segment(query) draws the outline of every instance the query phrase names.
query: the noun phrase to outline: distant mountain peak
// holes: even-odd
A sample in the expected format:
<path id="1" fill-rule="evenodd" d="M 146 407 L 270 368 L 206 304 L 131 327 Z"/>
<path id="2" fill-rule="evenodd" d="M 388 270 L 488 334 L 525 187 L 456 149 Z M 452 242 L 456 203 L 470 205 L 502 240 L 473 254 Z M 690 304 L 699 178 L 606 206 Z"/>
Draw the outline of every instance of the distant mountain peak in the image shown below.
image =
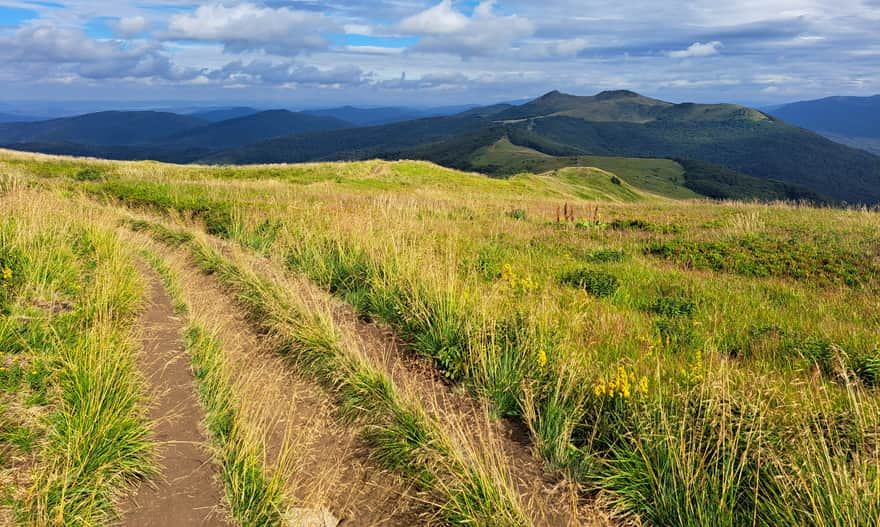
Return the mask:
<path id="1" fill-rule="evenodd" d="M 608 90 L 598 93 L 595 97 L 596 99 L 605 100 L 611 99 L 626 98 L 632 98 L 641 97 L 641 95 L 635 92 L 628 90 Z"/>
<path id="2" fill-rule="evenodd" d="M 540 100 L 545 100 L 557 98 L 562 97 L 571 97 L 571 95 L 565 94 L 557 90 L 553 90 L 546 93 L 537 99 Z"/>

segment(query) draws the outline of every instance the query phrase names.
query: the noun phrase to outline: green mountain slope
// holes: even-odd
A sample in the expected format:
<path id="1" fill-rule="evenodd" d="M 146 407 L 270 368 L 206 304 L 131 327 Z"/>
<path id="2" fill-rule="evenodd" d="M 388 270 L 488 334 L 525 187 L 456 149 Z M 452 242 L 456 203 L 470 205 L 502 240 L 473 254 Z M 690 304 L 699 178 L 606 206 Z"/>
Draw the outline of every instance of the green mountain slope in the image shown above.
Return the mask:
<path id="1" fill-rule="evenodd" d="M 880 138 L 880 94 L 869 97 L 831 97 L 815 100 L 794 102 L 780 107 L 770 112 L 775 116 L 788 122 L 814 131 L 825 132 L 850 137 Z"/>
<path id="2" fill-rule="evenodd" d="M 230 119 L 178 133 L 158 140 L 159 143 L 196 148 L 207 148 L 212 149 L 242 146 L 281 136 L 350 128 L 354 125 L 332 117 L 312 115 L 300 112 L 292 112 L 285 110 L 269 110 L 246 116 Z"/>
<path id="3" fill-rule="evenodd" d="M 322 160 L 364 159 L 377 156 L 380 152 L 411 147 L 443 140 L 475 130 L 480 130 L 489 124 L 483 117 L 468 115 L 430 118 L 385 125 L 297 135 L 265 141 L 239 148 L 219 152 L 206 157 L 201 161 L 209 163 L 246 164 L 271 163 L 289 163 Z"/>
<path id="4" fill-rule="evenodd" d="M 787 124 L 754 109 L 728 104 L 672 104 L 625 91 L 613 91 L 586 98 L 554 92 L 521 106 L 478 109 L 454 116 L 397 123 L 383 126 L 282 138 L 208 156 L 208 162 L 247 163 L 346 159 L 410 157 L 428 159 L 452 167 L 510 174 L 518 164 L 525 170 L 544 168 L 531 154 L 524 159 L 515 152 L 496 152 L 492 158 L 475 165 L 472 158 L 474 151 L 494 144 L 506 135 L 511 143 L 557 157 L 586 156 L 641 158 L 676 158 L 702 161 L 750 176 L 780 181 L 801 190 L 782 192 L 800 194 L 803 186 L 839 201 L 880 203 L 880 157 L 835 143 L 814 133 Z M 513 155 L 509 161 L 498 160 L 502 153 Z M 754 185 L 742 195 L 751 197 Z M 776 191 L 768 199 L 780 197 Z M 733 191 L 727 184 L 725 194 Z"/>
<path id="5" fill-rule="evenodd" d="M 795 125 L 811 130 L 839 143 L 880 155 L 880 94 L 869 97 L 829 97 L 816 100 L 795 102 L 774 109 L 771 114 Z"/>
<path id="6" fill-rule="evenodd" d="M 629 123 L 594 122 L 564 116 L 535 119 L 514 126 L 527 127 L 529 132 L 554 142 L 571 146 L 586 154 L 632 157 L 671 157 L 701 160 L 736 170 L 749 175 L 805 186 L 839 200 L 874 203 L 880 201 L 880 157 L 835 143 L 818 135 L 773 119 L 741 119 L 690 123 L 674 120 L 656 120 L 645 124 Z"/>
<path id="7" fill-rule="evenodd" d="M 122 111 L 107 111 L 72 117 L 35 122 L 0 124 L 0 144 L 27 143 L 57 143 L 66 142 L 90 145 L 131 145 L 152 142 L 164 137 L 207 124 L 202 119 L 165 112 L 143 111 L 128 112 Z"/>

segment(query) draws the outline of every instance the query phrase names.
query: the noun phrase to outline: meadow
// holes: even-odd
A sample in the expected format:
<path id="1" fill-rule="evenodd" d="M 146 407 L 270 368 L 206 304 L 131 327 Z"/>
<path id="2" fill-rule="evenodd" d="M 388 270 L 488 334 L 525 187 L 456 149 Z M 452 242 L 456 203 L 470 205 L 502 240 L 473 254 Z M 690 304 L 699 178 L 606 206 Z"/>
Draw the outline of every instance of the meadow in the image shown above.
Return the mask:
<path id="1" fill-rule="evenodd" d="M 385 524 L 505 525 L 873 526 L 880 518 L 880 213 L 866 209 L 818 208 L 800 204 L 668 199 L 628 183 L 626 175 L 586 166 L 494 179 L 414 161 L 218 167 L 89 160 L 4 152 L 0 154 L 1 373 L 0 494 L 12 523 L 51 525 L 98 525 L 115 516 L 129 489 L 160 471 L 151 453 L 150 427 L 131 334 L 143 280 L 135 264 L 145 259 L 158 272 L 187 325 L 186 339 L 205 416 L 206 437 L 225 489 L 224 510 L 241 525 L 291 525 L 291 510 L 326 507 L 356 524 L 372 524 L 331 499 L 346 480 L 296 455 L 315 420 L 285 421 L 282 410 L 297 414 L 304 405 L 278 402 L 286 385 L 269 372 L 289 371 L 304 394 L 321 393 L 321 415 L 333 438 L 351 433 L 353 448 L 364 450 L 363 471 L 389 474 L 388 485 L 399 489 L 401 509 L 388 512 Z M 264 349 L 259 359 L 230 352 L 236 331 L 210 329 L 218 317 L 193 287 L 207 279 Z M 102 449 L 83 458 L 77 444 L 97 438 Z M 378 349 L 393 341 L 399 354 Z M 102 425 L 80 430 L 86 418 Z"/>

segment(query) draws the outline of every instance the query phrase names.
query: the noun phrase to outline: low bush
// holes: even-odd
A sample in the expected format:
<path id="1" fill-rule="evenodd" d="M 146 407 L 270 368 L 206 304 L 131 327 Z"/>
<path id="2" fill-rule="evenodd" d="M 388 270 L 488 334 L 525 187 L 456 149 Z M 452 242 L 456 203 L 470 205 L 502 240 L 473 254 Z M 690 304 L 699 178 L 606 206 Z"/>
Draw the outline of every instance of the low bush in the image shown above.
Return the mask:
<path id="1" fill-rule="evenodd" d="M 564 274 L 561 279 L 562 283 L 581 288 L 588 292 L 590 295 L 601 298 L 613 295 L 619 287 L 619 281 L 617 277 L 606 271 L 588 268 L 582 268 Z"/>
<path id="2" fill-rule="evenodd" d="M 592 263 L 615 263 L 623 261 L 627 255 L 623 251 L 614 249 L 600 249 L 591 252 L 585 256 L 585 260 Z"/>
<path id="3" fill-rule="evenodd" d="M 94 181 L 99 181 L 104 179 L 105 175 L 104 171 L 98 168 L 94 167 L 89 167 L 80 170 L 74 175 L 74 179 L 81 182 Z"/>
<path id="4" fill-rule="evenodd" d="M 663 317 L 671 318 L 676 317 L 692 317 L 696 308 L 695 302 L 689 299 L 679 296 L 661 296 L 653 301 L 648 307 L 649 311 Z"/>
<path id="5" fill-rule="evenodd" d="M 517 220 L 527 220 L 527 213 L 525 209 L 518 208 L 507 212 L 506 215 L 511 218 Z"/>
<path id="6" fill-rule="evenodd" d="M 691 268 L 706 269 L 752 277 L 786 277 L 801 281 L 810 281 L 822 284 L 842 284 L 853 286 L 867 282 L 877 275 L 877 266 L 870 260 L 870 255 L 853 253 L 831 244 L 822 244 L 793 239 L 778 239 L 763 235 L 751 235 L 740 238 L 734 238 L 721 241 L 698 241 L 681 239 L 652 242 L 643 248 L 646 254 L 677 262 Z"/>

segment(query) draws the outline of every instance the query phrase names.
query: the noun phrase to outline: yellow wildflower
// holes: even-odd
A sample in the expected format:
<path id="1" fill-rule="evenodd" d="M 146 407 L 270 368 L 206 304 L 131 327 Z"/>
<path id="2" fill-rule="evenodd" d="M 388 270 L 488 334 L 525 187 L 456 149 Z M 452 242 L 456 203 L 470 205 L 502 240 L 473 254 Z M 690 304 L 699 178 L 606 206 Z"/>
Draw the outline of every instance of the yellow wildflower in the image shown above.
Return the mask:
<path id="1" fill-rule="evenodd" d="M 503 281 L 513 282 L 517 279 L 517 275 L 513 270 L 511 264 L 504 264 L 501 277 Z"/>
<path id="2" fill-rule="evenodd" d="M 648 392 L 649 385 L 648 384 L 648 379 L 646 376 L 642 376 L 638 384 L 639 390 L 642 394 L 647 394 Z"/>
<path id="3" fill-rule="evenodd" d="M 602 396 L 606 394 L 606 387 L 605 383 L 600 381 L 600 382 L 595 385 L 594 388 L 594 394 L 597 396 Z"/>
<path id="4" fill-rule="evenodd" d="M 537 353 L 537 363 L 540 370 L 544 370 L 548 361 L 546 351 L 542 349 Z"/>
<path id="5" fill-rule="evenodd" d="M 13 275 L 13 271 L 8 267 L 5 267 L 2 272 L 2 276 L 4 281 L 8 281 L 12 279 Z"/>

